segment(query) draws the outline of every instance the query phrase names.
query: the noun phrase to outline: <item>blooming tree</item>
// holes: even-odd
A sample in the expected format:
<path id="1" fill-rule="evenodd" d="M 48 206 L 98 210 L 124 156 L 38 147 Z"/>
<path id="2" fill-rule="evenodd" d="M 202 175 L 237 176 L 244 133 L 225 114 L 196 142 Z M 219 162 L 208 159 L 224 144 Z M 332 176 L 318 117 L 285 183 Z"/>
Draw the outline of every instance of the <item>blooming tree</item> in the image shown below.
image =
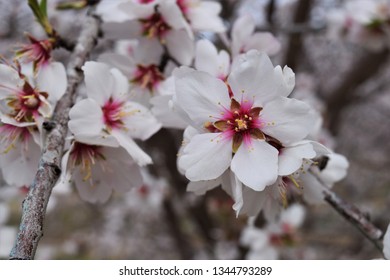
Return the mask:
<path id="1" fill-rule="evenodd" d="M 283 248 L 294 245 L 305 236 L 298 233 L 307 209 L 326 202 L 361 231 L 389 259 L 389 233 L 383 234 L 362 211 L 337 196 L 332 190 L 333 185 L 345 177 L 350 164 L 345 156 L 335 152 L 337 122 L 346 100 L 340 92 L 352 97 L 351 90 L 370 77 L 363 73 L 357 83 L 353 78 L 329 95 L 316 95 L 316 85 L 322 81 L 302 72 L 302 68 L 289 62 L 303 51 L 302 36 L 306 32 L 317 32 L 308 19 L 313 1 L 288 1 L 282 4 L 270 1 L 257 17 L 240 8 L 235 15 L 231 1 L 189 0 L 137 0 L 99 1 L 83 0 L 56 3 L 58 9 L 88 10 L 78 39 L 64 37 L 54 23 L 64 16 L 49 1 L 28 0 L 29 7 L 45 35 L 27 34 L 28 42 L 20 45 L 10 59 L 2 59 L 0 66 L 0 168 L 5 184 L 15 189 L 23 187 L 25 197 L 19 231 L 9 258 L 16 259 L 34 259 L 42 233 L 42 227 L 49 201 L 61 205 L 56 193 L 68 196 L 76 192 L 81 200 L 99 207 L 115 202 L 118 197 L 124 200 L 124 209 L 146 213 L 164 209 L 182 258 L 194 258 L 197 254 L 183 249 L 184 235 L 180 219 L 186 219 L 203 233 L 203 240 L 216 252 L 207 257 L 259 259 L 274 259 L 283 254 Z M 328 23 L 327 34 L 331 39 L 352 42 L 375 54 L 388 55 L 389 1 L 348 1 L 344 7 L 336 9 L 322 20 Z M 220 218 L 227 204 L 228 213 L 234 213 L 232 223 L 237 225 L 228 239 L 228 232 L 212 237 L 213 226 L 206 222 L 212 214 Z M 293 21 L 298 31 L 284 30 L 278 11 L 283 14 L 292 5 L 297 5 Z M 0 232 L 7 230 L 7 239 L 15 229 L 2 228 L 9 216 L 7 201 L 0 200 Z M 103 234 L 117 234 L 124 223 L 120 218 L 110 222 Z M 56 56 L 62 48 L 72 54 L 63 60 Z M 287 257 L 302 258 L 302 254 L 288 252 Z M 290 55 L 285 63 L 280 62 L 285 52 Z M 121 212 L 119 206 L 110 210 L 117 214 Z M 242 226 L 242 219 L 248 219 L 248 226 Z M 240 255 L 239 248 L 246 248 L 246 252 Z M 245 7 L 244 2 L 233 5 Z M 265 28 L 257 28 L 262 21 Z"/>

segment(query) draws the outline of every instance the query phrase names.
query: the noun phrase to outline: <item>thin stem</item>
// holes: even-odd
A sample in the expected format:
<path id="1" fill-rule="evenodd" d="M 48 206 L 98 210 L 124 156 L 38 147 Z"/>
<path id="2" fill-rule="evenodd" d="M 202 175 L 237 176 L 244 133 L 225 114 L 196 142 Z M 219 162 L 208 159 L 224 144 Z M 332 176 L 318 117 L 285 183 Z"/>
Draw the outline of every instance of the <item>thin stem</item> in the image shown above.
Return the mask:
<path id="1" fill-rule="evenodd" d="M 383 246 L 382 241 L 383 236 L 383 232 L 372 223 L 363 212 L 359 210 L 356 206 L 349 203 L 337 196 L 337 194 L 331 191 L 322 180 L 318 176 L 315 172 L 311 172 L 316 178 L 323 187 L 324 200 L 330 205 L 342 216 L 358 229 L 368 239 L 373 243 L 378 250 L 382 253 Z"/>
<path id="2" fill-rule="evenodd" d="M 20 260 L 34 259 L 35 254 L 39 241 L 43 234 L 43 223 L 45 218 L 46 208 L 53 188 L 59 178 L 61 171 L 60 167 L 67 131 L 68 113 L 74 102 L 76 94 L 76 90 L 83 78 L 81 68 L 96 44 L 100 28 L 100 20 L 96 17 L 92 15 L 93 7 L 87 18 L 69 63 L 67 71 L 68 75 L 68 84 L 66 92 L 56 105 L 52 119 L 44 123 L 44 128 L 47 133 L 41 157 L 36 175 L 22 206 L 22 216 L 16 241 L 10 255 L 10 259 L 22 259 Z"/>

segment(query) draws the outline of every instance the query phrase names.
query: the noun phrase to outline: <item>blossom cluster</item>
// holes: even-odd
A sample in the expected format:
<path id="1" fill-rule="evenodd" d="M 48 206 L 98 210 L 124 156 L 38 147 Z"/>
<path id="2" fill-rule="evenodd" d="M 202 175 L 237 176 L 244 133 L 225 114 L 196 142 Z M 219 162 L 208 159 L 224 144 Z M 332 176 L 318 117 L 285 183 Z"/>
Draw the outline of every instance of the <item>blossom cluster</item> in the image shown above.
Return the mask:
<path id="1" fill-rule="evenodd" d="M 334 39 L 340 38 L 363 47 L 372 52 L 379 52 L 389 47 L 389 35 L 390 27 L 389 23 L 390 17 L 390 2 L 387 0 L 359 0 L 355 1 L 346 1 L 342 7 L 331 11 L 328 16 L 329 29 L 328 32 L 329 36 Z"/>
<path id="2" fill-rule="evenodd" d="M 295 84 L 295 73 L 287 66 L 274 66 L 269 56 L 277 55 L 282 45 L 270 32 L 256 32 L 254 19 L 248 15 L 238 16 L 229 33 L 220 16 L 222 5 L 213 1 L 189 0 L 122 0 L 118 1 L 101 1 L 96 12 L 102 17 L 105 38 L 115 41 L 114 51 L 100 55 L 95 61 L 87 61 L 82 68 L 86 93 L 79 96 L 69 113 L 67 148 L 63 158 L 60 185 L 75 185 L 82 199 L 92 203 L 105 203 L 114 191 L 123 193 L 143 185 L 141 167 L 154 163 L 151 156 L 136 141 L 146 141 L 163 127 L 185 129 L 183 145 L 178 153 L 178 168 L 189 181 L 188 190 L 200 194 L 220 185 L 235 201 L 233 207 L 237 214 L 257 215 L 262 209 L 270 220 L 296 196 L 303 196 L 308 202 L 321 202 L 323 197 L 322 190 L 344 177 L 348 163 L 345 158 L 334 153 L 319 142 L 321 115 L 305 102 L 291 97 Z M 67 84 L 64 65 L 53 60 L 52 52 L 57 46 L 53 38 L 41 40 L 29 36 L 30 43 L 22 46 L 15 55 L 15 64 L 0 64 L 1 132 L 1 165 L 4 178 L 9 185 L 30 185 L 39 159 L 43 136 L 42 123 L 53 116 L 53 108 L 65 92 Z M 218 34 L 225 49 L 219 50 L 211 39 L 195 39 L 206 32 Z M 15 169 L 25 169 L 24 176 L 14 173 Z"/>

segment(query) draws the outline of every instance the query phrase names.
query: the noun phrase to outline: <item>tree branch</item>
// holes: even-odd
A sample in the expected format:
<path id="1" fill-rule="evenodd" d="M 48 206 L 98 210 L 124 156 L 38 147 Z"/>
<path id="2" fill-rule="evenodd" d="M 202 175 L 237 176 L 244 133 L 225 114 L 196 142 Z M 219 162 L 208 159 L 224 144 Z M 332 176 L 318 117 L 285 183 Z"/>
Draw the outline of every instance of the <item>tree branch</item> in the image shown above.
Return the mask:
<path id="1" fill-rule="evenodd" d="M 310 172 L 318 181 L 323 187 L 324 200 L 330 205 L 342 216 L 359 230 L 367 238 L 371 241 L 381 253 L 383 248 L 382 240 L 383 236 L 383 232 L 378 228 L 368 219 L 367 215 L 359 210 L 356 206 L 349 203 L 337 196 L 337 194 L 330 190 L 322 180 L 318 176 L 315 172 Z"/>
<path id="2" fill-rule="evenodd" d="M 361 231 L 365 237 L 369 239 L 381 252 L 383 248 L 381 240 L 383 235 L 382 231 L 376 227 L 373 223 L 370 222 L 366 215 L 359 210 L 356 206 L 350 204 L 339 197 L 333 192 L 328 189 L 324 190 L 325 200 L 340 214 L 353 225 Z"/>
<path id="3" fill-rule="evenodd" d="M 22 206 L 22 216 L 16 241 L 10 255 L 10 259 L 22 259 L 20 260 L 34 259 L 35 253 L 40 239 L 43 235 L 43 224 L 47 206 L 52 190 L 58 179 L 61 173 L 61 161 L 67 132 L 68 114 L 71 107 L 73 106 L 76 95 L 76 90 L 83 78 L 81 68 L 96 44 L 100 29 L 100 19 L 92 15 L 93 7 L 92 7 L 84 25 L 73 53 L 67 68 L 68 84 L 66 92 L 62 98 L 57 103 L 52 119 L 44 123 L 43 127 L 47 133 L 41 157 L 36 175 Z"/>

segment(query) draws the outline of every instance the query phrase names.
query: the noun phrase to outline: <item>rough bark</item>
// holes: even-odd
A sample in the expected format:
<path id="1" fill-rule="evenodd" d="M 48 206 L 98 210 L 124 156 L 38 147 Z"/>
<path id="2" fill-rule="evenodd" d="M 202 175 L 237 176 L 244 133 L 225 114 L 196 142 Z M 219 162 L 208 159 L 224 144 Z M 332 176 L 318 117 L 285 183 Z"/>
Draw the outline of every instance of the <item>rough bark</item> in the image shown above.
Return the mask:
<path id="1" fill-rule="evenodd" d="M 61 172 L 61 161 L 67 132 L 68 114 L 71 107 L 73 106 L 76 94 L 76 90 L 83 78 L 81 68 L 96 44 L 100 28 L 100 20 L 96 17 L 92 15 L 92 8 L 82 30 L 69 62 L 67 69 L 68 84 L 66 92 L 56 105 L 52 119 L 45 122 L 42 126 L 46 131 L 45 143 L 43 147 L 38 169 L 35 178 L 30 186 L 29 191 L 23 202 L 22 209 L 22 216 L 16 241 L 10 255 L 10 259 L 19 259 L 23 260 L 34 259 L 35 253 L 40 239 L 43 235 L 43 225 L 47 206 L 52 190 L 60 176 Z"/>

